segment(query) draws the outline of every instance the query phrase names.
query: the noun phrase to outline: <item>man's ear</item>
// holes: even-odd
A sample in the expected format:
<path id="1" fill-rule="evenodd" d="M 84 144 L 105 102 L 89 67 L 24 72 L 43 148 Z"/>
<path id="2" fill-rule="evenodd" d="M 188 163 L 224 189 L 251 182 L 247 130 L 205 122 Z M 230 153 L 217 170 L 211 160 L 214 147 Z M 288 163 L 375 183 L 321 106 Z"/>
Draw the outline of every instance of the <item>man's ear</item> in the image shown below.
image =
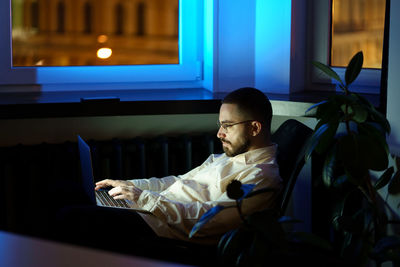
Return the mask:
<path id="1" fill-rule="evenodd" d="M 260 134 L 263 126 L 262 125 L 260 122 L 256 121 L 252 121 L 251 126 L 252 126 L 251 129 L 251 134 L 252 136 L 256 136 Z"/>

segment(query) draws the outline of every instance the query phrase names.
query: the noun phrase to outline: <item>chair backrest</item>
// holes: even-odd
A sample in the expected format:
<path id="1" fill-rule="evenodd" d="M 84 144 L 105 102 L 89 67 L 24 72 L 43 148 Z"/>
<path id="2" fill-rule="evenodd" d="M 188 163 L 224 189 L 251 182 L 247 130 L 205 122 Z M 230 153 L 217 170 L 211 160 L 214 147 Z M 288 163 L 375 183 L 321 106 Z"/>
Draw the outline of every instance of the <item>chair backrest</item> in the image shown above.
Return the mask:
<path id="1" fill-rule="evenodd" d="M 277 162 L 279 166 L 280 175 L 283 180 L 284 188 L 281 196 L 280 207 L 279 206 L 280 215 L 284 215 L 285 212 L 298 176 L 305 162 L 304 159 L 304 153 L 305 145 L 312 134 L 313 130 L 302 123 L 294 119 L 288 119 L 280 125 L 280 127 L 271 135 L 271 140 L 278 145 L 277 158 Z"/>

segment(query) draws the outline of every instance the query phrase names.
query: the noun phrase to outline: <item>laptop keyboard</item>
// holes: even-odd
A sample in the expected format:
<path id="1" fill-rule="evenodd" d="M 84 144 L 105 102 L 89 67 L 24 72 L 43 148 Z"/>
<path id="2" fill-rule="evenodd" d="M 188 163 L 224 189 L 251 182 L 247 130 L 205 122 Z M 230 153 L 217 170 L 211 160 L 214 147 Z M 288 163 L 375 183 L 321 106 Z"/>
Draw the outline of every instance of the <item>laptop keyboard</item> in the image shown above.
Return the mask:
<path id="1" fill-rule="evenodd" d="M 116 207 L 129 208 L 129 206 L 126 202 L 125 200 L 119 200 L 121 199 L 116 200 L 110 196 L 109 195 L 107 191 L 103 190 L 94 191 L 96 192 L 96 195 L 102 204 L 102 205 L 112 207 Z"/>

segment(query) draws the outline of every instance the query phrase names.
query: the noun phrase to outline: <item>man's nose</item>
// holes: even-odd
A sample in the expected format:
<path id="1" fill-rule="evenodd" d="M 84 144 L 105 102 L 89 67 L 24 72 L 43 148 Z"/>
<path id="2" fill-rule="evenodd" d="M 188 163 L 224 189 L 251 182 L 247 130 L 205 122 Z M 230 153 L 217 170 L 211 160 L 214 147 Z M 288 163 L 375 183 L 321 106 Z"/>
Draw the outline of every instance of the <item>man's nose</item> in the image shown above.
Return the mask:
<path id="1" fill-rule="evenodd" d="M 223 138 L 226 137 L 226 136 L 225 132 L 224 132 L 222 127 L 219 127 L 217 134 L 218 139 L 219 138 Z"/>

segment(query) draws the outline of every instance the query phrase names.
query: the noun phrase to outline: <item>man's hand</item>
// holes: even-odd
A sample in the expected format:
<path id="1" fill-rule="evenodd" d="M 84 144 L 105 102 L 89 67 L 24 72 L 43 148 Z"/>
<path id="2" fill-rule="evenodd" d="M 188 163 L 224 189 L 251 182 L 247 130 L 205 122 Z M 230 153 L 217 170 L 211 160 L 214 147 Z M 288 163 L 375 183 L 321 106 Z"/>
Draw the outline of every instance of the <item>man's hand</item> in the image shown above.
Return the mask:
<path id="1" fill-rule="evenodd" d="M 142 190 L 134 186 L 116 186 L 107 193 L 115 199 L 124 199 L 129 200 L 135 202 L 137 201 L 139 197 L 142 192 Z"/>
<path id="2" fill-rule="evenodd" d="M 124 199 L 136 202 L 142 192 L 142 190 L 134 186 L 134 184 L 128 181 L 122 180 L 116 180 L 106 179 L 96 183 L 95 191 L 96 190 L 100 190 L 98 189 L 109 187 L 113 187 L 112 189 L 108 191 L 108 194 L 114 198 L 115 199 Z"/>
<path id="3" fill-rule="evenodd" d="M 96 184 L 95 190 L 98 190 L 102 188 L 110 187 L 127 186 L 134 186 L 132 182 L 121 180 L 116 180 L 106 179 L 101 181 L 100 181 L 96 183 Z"/>

